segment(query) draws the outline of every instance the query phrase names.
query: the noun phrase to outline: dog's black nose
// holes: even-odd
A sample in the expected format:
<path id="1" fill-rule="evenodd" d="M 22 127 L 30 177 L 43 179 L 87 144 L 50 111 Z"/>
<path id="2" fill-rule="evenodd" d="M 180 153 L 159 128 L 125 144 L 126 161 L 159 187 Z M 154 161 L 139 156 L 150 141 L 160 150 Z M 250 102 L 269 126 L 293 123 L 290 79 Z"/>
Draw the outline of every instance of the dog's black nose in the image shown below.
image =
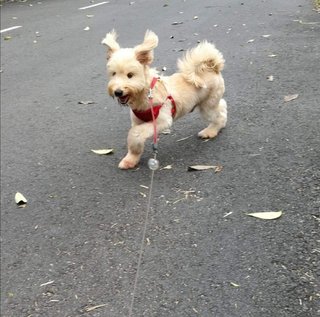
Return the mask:
<path id="1" fill-rule="evenodd" d="M 121 89 L 117 89 L 116 91 L 115 89 L 114 95 L 117 97 L 122 97 L 123 95 L 123 91 Z"/>

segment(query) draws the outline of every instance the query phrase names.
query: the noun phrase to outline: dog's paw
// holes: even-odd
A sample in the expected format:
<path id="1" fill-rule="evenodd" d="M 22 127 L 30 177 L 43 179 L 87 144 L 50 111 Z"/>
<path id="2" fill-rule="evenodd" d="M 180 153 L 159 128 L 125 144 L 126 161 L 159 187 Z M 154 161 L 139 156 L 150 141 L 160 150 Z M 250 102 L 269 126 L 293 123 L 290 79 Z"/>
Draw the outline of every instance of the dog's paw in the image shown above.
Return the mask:
<path id="1" fill-rule="evenodd" d="M 198 136 L 203 139 L 208 139 L 216 137 L 218 133 L 217 129 L 214 129 L 206 128 L 204 129 L 198 133 Z"/>
<path id="2" fill-rule="evenodd" d="M 126 159 L 125 157 L 124 159 L 122 159 L 118 166 L 121 169 L 125 169 L 123 170 L 129 169 L 133 169 L 131 168 L 137 167 L 135 166 L 139 163 L 138 162 Z"/>

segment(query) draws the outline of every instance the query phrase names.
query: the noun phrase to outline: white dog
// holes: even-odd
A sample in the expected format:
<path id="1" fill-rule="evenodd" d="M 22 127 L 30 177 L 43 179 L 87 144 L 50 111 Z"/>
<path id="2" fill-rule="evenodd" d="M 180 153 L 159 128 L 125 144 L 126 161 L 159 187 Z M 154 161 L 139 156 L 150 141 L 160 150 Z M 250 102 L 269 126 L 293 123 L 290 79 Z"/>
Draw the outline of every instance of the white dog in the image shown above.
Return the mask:
<path id="1" fill-rule="evenodd" d="M 158 38 L 156 34 L 148 30 L 145 35 L 143 43 L 132 48 L 120 48 L 115 31 L 108 33 L 102 43 L 107 45 L 107 67 L 109 75 L 108 92 L 112 97 L 116 97 L 119 103 L 130 107 L 132 125 L 128 135 L 128 153 L 119 164 L 119 168 L 124 169 L 134 168 L 138 164 L 144 148 L 145 141 L 154 135 L 155 131 L 158 133 L 171 127 L 173 121 L 192 111 L 196 106 L 200 111 L 202 117 L 209 122 L 209 126 L 198 133 L 201 138 L 214 138 L 226 124 L 227 118 L 227 104 L 222 97 L 225 90 L 223 78 L 221 74 L 224 64 L 223 55 L 216 49 L 214 45 L 204 41 L 194 48 L 187 51 L 184 57 L 178 61 L 178 72 L 170 76 L 159 76 L 156 70 L 149 67 L 153 60 L 153 49 L 158 45 Z"/>

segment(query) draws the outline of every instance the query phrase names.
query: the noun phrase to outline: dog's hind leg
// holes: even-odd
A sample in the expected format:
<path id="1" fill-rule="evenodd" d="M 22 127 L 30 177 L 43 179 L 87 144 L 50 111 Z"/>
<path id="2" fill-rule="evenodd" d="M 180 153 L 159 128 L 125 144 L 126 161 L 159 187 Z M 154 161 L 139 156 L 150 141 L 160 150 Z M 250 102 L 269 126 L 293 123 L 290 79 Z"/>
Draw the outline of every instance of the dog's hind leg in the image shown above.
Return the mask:
<path id="1" fill-rule="evenodd" d="M 208 138 L 214 138 L 218 134 L 221 129 L 225 127 L 227 120 L 227 105 L 226 100 L 222 99 L 217 103 L 214 99 L 210 99 L 199 105 L 199 109 L 202 116 L 206 121 L 210 121 L 208 127 L 199 132 L 198 136 L 205 139 Z"/>

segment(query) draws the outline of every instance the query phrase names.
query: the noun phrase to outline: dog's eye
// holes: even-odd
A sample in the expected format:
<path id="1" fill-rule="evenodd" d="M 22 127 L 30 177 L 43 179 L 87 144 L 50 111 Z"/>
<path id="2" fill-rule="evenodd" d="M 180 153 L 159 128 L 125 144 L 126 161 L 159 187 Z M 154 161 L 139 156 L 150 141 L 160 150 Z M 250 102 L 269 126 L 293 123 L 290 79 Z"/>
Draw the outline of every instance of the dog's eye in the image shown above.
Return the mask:
<path id="1" fill-rule="evenodd" d="M 133 77 L 135 75 L 131 72 L 127 74 L 127 76 L 129 79 Z"/>

